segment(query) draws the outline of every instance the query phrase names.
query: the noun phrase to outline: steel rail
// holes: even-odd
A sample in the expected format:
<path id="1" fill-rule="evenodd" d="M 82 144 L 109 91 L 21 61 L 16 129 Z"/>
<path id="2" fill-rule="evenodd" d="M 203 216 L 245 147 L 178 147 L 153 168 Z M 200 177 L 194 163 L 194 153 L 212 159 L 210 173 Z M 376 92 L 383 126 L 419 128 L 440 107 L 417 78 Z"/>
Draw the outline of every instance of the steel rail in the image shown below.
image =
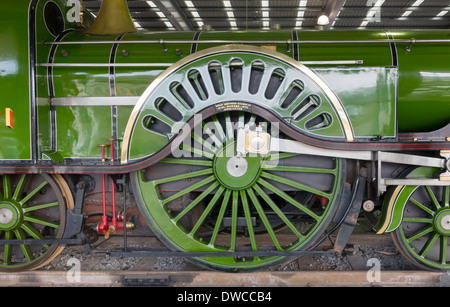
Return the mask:
<path id="1" fill-rule="evenodd" d="M 145 290 L 156 294 L 166 292 L 168 297 L 175 301 L 179 294 L 200 292 L 191 292 L 190 287 L 202 287 L 202 293 L 214 293 L 211 297 L 212 302 L 216 301 L 222 302 L 221 292 L 229 293 L 238 290 L 229 287 L 239 287 L 241 292 L 259 291 L 265 294 L 270 293 L 292 293 L 291 287 L 328 287 L 332 286 L 353 287 L 448 287 L 450 278 L 448 273 L 420 271 L 379 271 L 379 278 L 370 275 L 369 266 L 367 270 L 357 271 L 274 271 L 252 272 L 228 273 L 209 271 L 153 271 L 145 270 L 135 271 L 131 270 L 121 271 L 84 271 L 76 272 L 74 267 L 68 270 L 50 271 L 42 270 L 18 273 L 8 273 L 0 274 L 0 286 L 5 287 L 53 287 L 57 286 L 72 287 L 97 287 L 158 286 L 158 288 Z M 281 297 L 285 300 L 286 295 L 279 295 L 271 294 L 272 302 L 280 302 L 277 298 Z M 263 289 L 251 290 L 247 287 L 266 287 Z M 162 286 L 171 288 L 162 290 Z M 232 301 L 226 295 L 227 302 Z"/>

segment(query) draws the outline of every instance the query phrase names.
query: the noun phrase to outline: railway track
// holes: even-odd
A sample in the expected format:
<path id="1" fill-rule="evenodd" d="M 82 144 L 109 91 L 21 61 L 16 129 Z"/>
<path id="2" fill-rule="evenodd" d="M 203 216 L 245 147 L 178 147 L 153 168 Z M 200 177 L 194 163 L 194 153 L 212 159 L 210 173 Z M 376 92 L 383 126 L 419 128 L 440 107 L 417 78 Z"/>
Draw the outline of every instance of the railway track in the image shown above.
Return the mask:
<path id="1" fill-rule="evenodd" d="M 122 237 L 113 237 L 108 240 L 98 242 L 95 250 L 87 252 L 80 246 L 70 246 L 49 265 L 36 271 L 11 274 L 0 274 L 0 286 L 43 287 L 92 287 L 162 286 L 167 287 L 315 287 L 319 286 L 370 287 L 403 287 L 407 286 L 422 287 L 450 286 L 450 275 L 446 273 L 419 271 L 398 254 L 389 236 L 363 233 L 352 235 L 343 254 L 336 253 L 308 255 L 266 271 L 246 273 L 222 273 L 203 269 L 181 257 L 169 257 L 164 254 L 158 254 L 158 257 L 116 257 L 113 251 L 123 244 Z M 163 246 L 155 237 L 130 237 L 127 246 L 138 246 L 151 243 L 153 247 Z M 318 247 L 319 251 L 327 250 L 332 246 L 333 236 L 330 241 L 325 241 Z"/>
<path id="2" fill-rule="evenodd" d="M 8 286 L 35 287 L 111 287 L 142 286 L 196 287 L 322 287 L 429 287 L 450 286 L 450 276 L 446 273 L 441 273 L 422 271 L 382 271 L 379 280 L 368 280 L 366 271 L 336 271 L 332 272 L 322 271 L 308 271 L 288 272 L 272 271 L 248 273 L 220 273 L 209 271 L 95 271 L 81 272 L 78 280 L 67 271 L 35 271 L 25 273 L 0 275 L 0 285 L 4 287 Z"/>

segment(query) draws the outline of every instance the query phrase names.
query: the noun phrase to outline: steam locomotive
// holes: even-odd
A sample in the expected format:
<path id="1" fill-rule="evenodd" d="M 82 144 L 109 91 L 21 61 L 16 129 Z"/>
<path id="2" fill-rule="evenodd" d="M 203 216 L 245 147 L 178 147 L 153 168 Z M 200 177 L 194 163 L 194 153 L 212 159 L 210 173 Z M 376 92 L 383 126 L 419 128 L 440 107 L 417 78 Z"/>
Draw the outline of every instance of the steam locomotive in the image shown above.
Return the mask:
<path id="1" fill-rule="evenodd" d="M 424 269 L 447 271 L 450 267 L 449 237 L 450 228 L 450 31 L 320 31 L 146 32 L 136 31 L 124 0 L 104 0 L 98 17 L 66 0 L 17 0 L 0 3 L 0 177 L 0 272 L 13 272 L 40 268 L 56 257 L 67 244 L 88 244 L 96 235 L 110 237 L 151 230 L 171 250 L 209 268 L 226 271 L 260 270 L 312 251 L 331 233 L 338 233 L 333 250 L 342 251 L 360 216 L 365 215 L 377 233 L 391 233 L 398 248 L 409 261 Z"/>

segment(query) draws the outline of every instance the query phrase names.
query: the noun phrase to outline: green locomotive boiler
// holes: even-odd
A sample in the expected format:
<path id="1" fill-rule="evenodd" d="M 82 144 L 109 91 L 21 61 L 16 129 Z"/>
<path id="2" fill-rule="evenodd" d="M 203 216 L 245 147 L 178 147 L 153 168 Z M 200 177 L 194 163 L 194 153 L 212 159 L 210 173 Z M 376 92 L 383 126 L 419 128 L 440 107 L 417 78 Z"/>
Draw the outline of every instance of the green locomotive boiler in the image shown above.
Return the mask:
<path id="1" fill-rule="evenodd" d="M 144 223 L 171 250 L 209 268 L 226 271 L 258 270 L 310 252 L 332 232 L 338 233 L 333 250 L 342 251 L 359 215 L 366 215 L 377 233 L 390 233 L 400 251 L 420 268 L 447 271 L 450 267 L 449 237 L 450 232 L 450 31 L 323 31 L 145 32 L 135 31 L 124 0 L 105 0 L 97 19 L 85 9 L 81 17 L 74 5 L 62 0 L 17 0 L 0 3 L 0 205 L 0 271 L 9 272 L 36 269 L 50 262 L 69 244 L 88 244 L 97 235 L 125 235 L 142 231 Z M 119 255 L 132 255 L 132 248 L 124 246 Z"/>

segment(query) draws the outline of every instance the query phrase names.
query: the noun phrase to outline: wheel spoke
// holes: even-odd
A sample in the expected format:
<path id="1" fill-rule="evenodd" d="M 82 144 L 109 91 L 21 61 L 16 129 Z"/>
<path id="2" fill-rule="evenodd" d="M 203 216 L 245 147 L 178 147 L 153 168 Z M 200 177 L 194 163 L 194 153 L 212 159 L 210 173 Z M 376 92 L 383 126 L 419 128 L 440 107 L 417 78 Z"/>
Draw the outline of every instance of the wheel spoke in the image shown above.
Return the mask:
<path id="1" fill-rule="evenodd" d="M 153 185 L 159 185 L 165 183 L 172 182 L 180 180 L 192 178 L 201 176 L 206 175 L 212 174 L 212 169 L 205 169 L 203 170 L 196 171 L 194 172 L 190 172 L 183 174 L 173 176 L 152 181 Z"/>
<path id="2" fill-rule="evenodd" d="M 26 213 L 27 213 L 38 210 L 54 207 L 59 205 L 59 202 L 57 201 L 55 202 L 45 204 L 37 205 L 31 207 L 27 207 L 23 208 L 23 212 Z"/>
<path id="3" fill-rule="evenodd" d="M 24 216 L 24 221 L 25 221 L 42 225 L 50 227 L 55 229 L 59 229 L 60 225 L 57 223 L 53 223 L 55 222 L 48 221 L 42 218 L 30 216 Z"/>
<path id="4" fill-rule="evenodd" d="M 30 262 L 34 260 L 34 257 L 32 253 L 29 245 L 27 245 L 21 244 L 20 247 L 26 259 Z M 24 240 L 27 238 L 21 229 L 15 229 L 14 232 L 18 240 Z"/>
<path id="5" fill-rule="evenodd" d="M 257 184 L 254 187 L 255 190 L 264 200 L 277 215 L 299 239 L 303 239 L 303 236 L 295 227 L 286 216 L 282 211 L 272 200 Z"/>
<path id="6" fill-rule="evenodd" d="M 16 201 L 18 201 L 22 195 L 24 188 L 27 182 L 27 174 L 22 174 L 13 195 L 12 199 Z"/>
<path id="7" fill-rule="evenodd" d="M 220 145 L 224 143 L 226 139 L 226 135 L 216 115 L 214 115 L 211 117 L 213 122 L 215 126 L 216 132 L 221 140 Z"/>
<path id="8" fill-rule="evenodd" d="M 31 192 L 27 195 L 21 200 L 19 202 L 22 206 L 28 202 L 31 199 L 40 191 L 48 184 L 48 181 L 46 180 L 45 179 L 43 183 L 42 183 Z"/>
<path id="9" fill-rule="evenodd" d="M 318 219 L 319 221 L 320 217 L 310 210 L 298 202 L 290 196 L 268 182 L 262 179 L 258 179 L 258 183 L 262 185 L 268 189 L 284 199 L 289 203 L 293 205 L 303 212 L 305 213 L 317 221 Z"/>
<path id="10" fill-rule="evenodd" d="M 189 151 L 194 154 L 195 157 L 204 157 L 211 160 L 215 157 L 214 156 L 212 153 L 209 153 L 201 149 L 196 148 L 185 144 L 182 144 L 181 147 L 184 151 L 185 150 Z"/>
<path id="11" fill-rule="evenodd" d="M 196 141 L 202 146 L 201 150 L 204 151 L 205 149 L 209 150 L 210 153 L 207 154 L 211 155 L 209 154 L 214 154 L 216 151 L 216 147 L 213 147 L 213 144 L 208 142 L 194 132 L 191 133 L 192 138 Z"/>
<path id="12" fill-rule="evenodd" d="M 204 166 L 211 167 L 212 165 L 212 161 L 204 160 L 185 159 L 179 158 L 166 158 L 160 162 L 163 162 L 161 163 L 178 164 L 187 165 Z"/>
<path id="13" fill-rule="evenodd" d="M 3 182 L 3 195 L 4 199 L 6 199 L 11 198 L 12 194 L 11 184 L 10 177 L 10 176 L 6 174 L 2 176 Z"/>
<path id="14" fill-rule="evenodd" d="M 276 249 L 280 251 L 283 250 L 280 244 L 277 239 L 273 230 L 257 198 L 252 189 L 247 189 L 247 192 L 254 206 L 258 213 L 258 214 L 262 221 L 266 229 L 276 248 Z"/>
<path id="15" fill-rule="evenodd" d="M 221 136 L 219 132 L 217 130 L 215 134 L 208 125 L 203 122 L 203 132 L 207 134 L 216 148 L 222 145 L 223 142 L 220 140 Z"/>
<path id="16" fill-rule="evenodd" d="M 262 169 L 267 169 L 271 171 L 277 171 L 292 172 L 309 173 L 330 174 L 334 174 L 337 172 L 333 169 L 328 169 L 312 168 L 293 166 L 276 166 L 266 165 L 266 163 L 264 163 Z"/>
<path id="17" fill-rule="evenodd" d="M 447 261 L 446 259 L 447 257 L 447 245 L 448 237 L 443 235 L 442 237 L 441 235 L 440 250 L 440 261 L 442 265 L 445 265 Z"/>
<path id="18" fill-rule="evenodd" d="M 195 225 L 190 232 L 191 235 L 193 236 L 201 225 L 202 225 L 204 221 L 209 214 L 210 212 L 215 206 L 218 200 L 222 194 L 225 189 L 221 185 L 218 190 L 215 194 L 196 223 Z"/>
<path id="19" fill-rule="evenodd" d="M 229 200 L 232 191 L 227 189 L 225 192 L 220 211 L 219 212 L 215 225 L 212 236 L 211 237 L 209 245 L 214 247 L 215 241 L 216 239 L 222 224 L 223 219 Z"/>
<path id="20" fill-rule="evenodd" d="M 433 219 L 431 218 L 404 218 L 403 221 L 405 222 L 422 223 L 429 223 L 429 224 L 433 223 Z"/>
<path id="21" fill-rule="evenodd" d="M 35 239 L 37 240 L 41 240 L 45 238 L 39 233 L 37 229 L 36 229 L 30 224 L 26 222 L 24 222 L 21 226 L 22 229 Z M 44 246 L 47 250 L 49 247 L 49 245 L 45 244 L 42 244 L 42 246 Z"/>
<path id="22" fill-rule="evenodd" d="M 252 251 L 257 251 L 257 248 L 255 236 L 252 223 L 250 209 L 249 211 L 249 206 L 245 190 L 241 190 L 240 193 L 242 203 L 247 227 L 252 249 Z"/>
<path id="23" fill-rule="evenodd" d="M 251 126 L 256 124 L 256 116 L 255 114 L 251 114 L 249 121 L 246 123 Z"/>
<path id="24" fill-rule="evenodd" d="M 4 249 L 4 259 L 3 261 L 5 265 L 9 265 L 11 263 L 12 251 L 12 245 L 10 244 L 5 244 Z M 13 232 L 11 231 L 5 231 L 5 240 L 12 240 L 13 236 Z"/>
<path id="25" fill-rule="evenodd" d="M 237 123 L 238 127 L 236 128 L 240 129 L 244 128 L 245 122 L 245 113 L 243 112 L 239 112 L 239 118 Z"/>
<path id="26" fill-rule="evenodd" d="M 237 231 L 238 203 L 239 196 L 238 191 L 234 190 L 233 189 L 232 196 L 232 216 L 231 235 L 230 250 L 235 252 L 236 248 L 236 237 Z"/>
<path id="27" fill-rule="evenodd" d="M 200 195 L 196 197 L 194 201 L 193 201 L 183 210 L 174 218 L 174 221 L 177 222 L 186 214 L 191 210 L 201 201 L 215 189 L 219 184 L 220 183 L 215 182 L 212 184 L 206 189 Z"/>
<path id="28" fill-rule="evenodd" d="M 431 248 L 434 244 L 438 237 L 440 236 L 439 233 L 435 233 L 431 236 L 430 236 L 426 243 L 423 247 L 421 251 L 419 253 L 420 257 L 424 258 L 427 254 Z"/>
<path id="29" fill-rule="evenodd" d="M 411 242 L 433 231 L 434 231 L 434 229 L 432 225 L 431 225 L 427 227 L 426 228 L 419 231 L 412 236 L 408 238 L 407 239 L 408 242 Z"/>
<path id="30" fill-rule="evenodd" d="M 263 177 L 294 187 L 301 190 L 325 197 L 329 199 L 330 199 L 331 194 L 316 189 L 285 178 L 280 176 L 276 175 L 263 171 L 261 175 Z"/>
<path id="31" fill-rule="evenodd" d="M 431 187 L 427 186 L 425 186 L 427 192 L 429 196 L 432 201 L 432 202 L 436 208 L 436 209 L 440 209 L 441 207 L 438 200 L 437 199 L 435 195 L 431 189 Z"/>
<path id="32" fill-rule="evenodd" d="M 162 200 L 162 205 L 164 205 L 178 198 L 203 186 L 209 183 L 214 180 L 215 177 L 213 175 L 211 176 L 206 178 L 201 181 L 186 188 L 167 198 Z"/>
<path id="33" fill-rule="evenodd" d="M 412 197 L 410 199 L 411 202 L 423 210 L 431 215 L 435 214 L 434 213 L 434 211 L 429 208 L 416 200 Z"/>
<path id="34" fill-rule="evenodd" d="M 445 207 L 449 207 L 450 206 L 449 202 L 450 196 L 450 186 L 445 186 L 443 192 L 443 204 Z"/>
<path id="35" fill-rule="evenodd" d="M 264 160 L 266 161 L 264 162 L 273 161 L 273 160 L 278 161 L 284 159 L 290 158 L 292 157 L 299 156 L 299 154 L 297 153 L 279 153 L 275 154 L 272 154 Z"/>
<path id="36" fill-rule="evenodd" d="M 225 115 L 226 134 L 226 137 L 227 141 L 233 139 L 234 137 L 233 125 L 231 121 L 230 114 L 229 112 L 226 112 Z"/>

